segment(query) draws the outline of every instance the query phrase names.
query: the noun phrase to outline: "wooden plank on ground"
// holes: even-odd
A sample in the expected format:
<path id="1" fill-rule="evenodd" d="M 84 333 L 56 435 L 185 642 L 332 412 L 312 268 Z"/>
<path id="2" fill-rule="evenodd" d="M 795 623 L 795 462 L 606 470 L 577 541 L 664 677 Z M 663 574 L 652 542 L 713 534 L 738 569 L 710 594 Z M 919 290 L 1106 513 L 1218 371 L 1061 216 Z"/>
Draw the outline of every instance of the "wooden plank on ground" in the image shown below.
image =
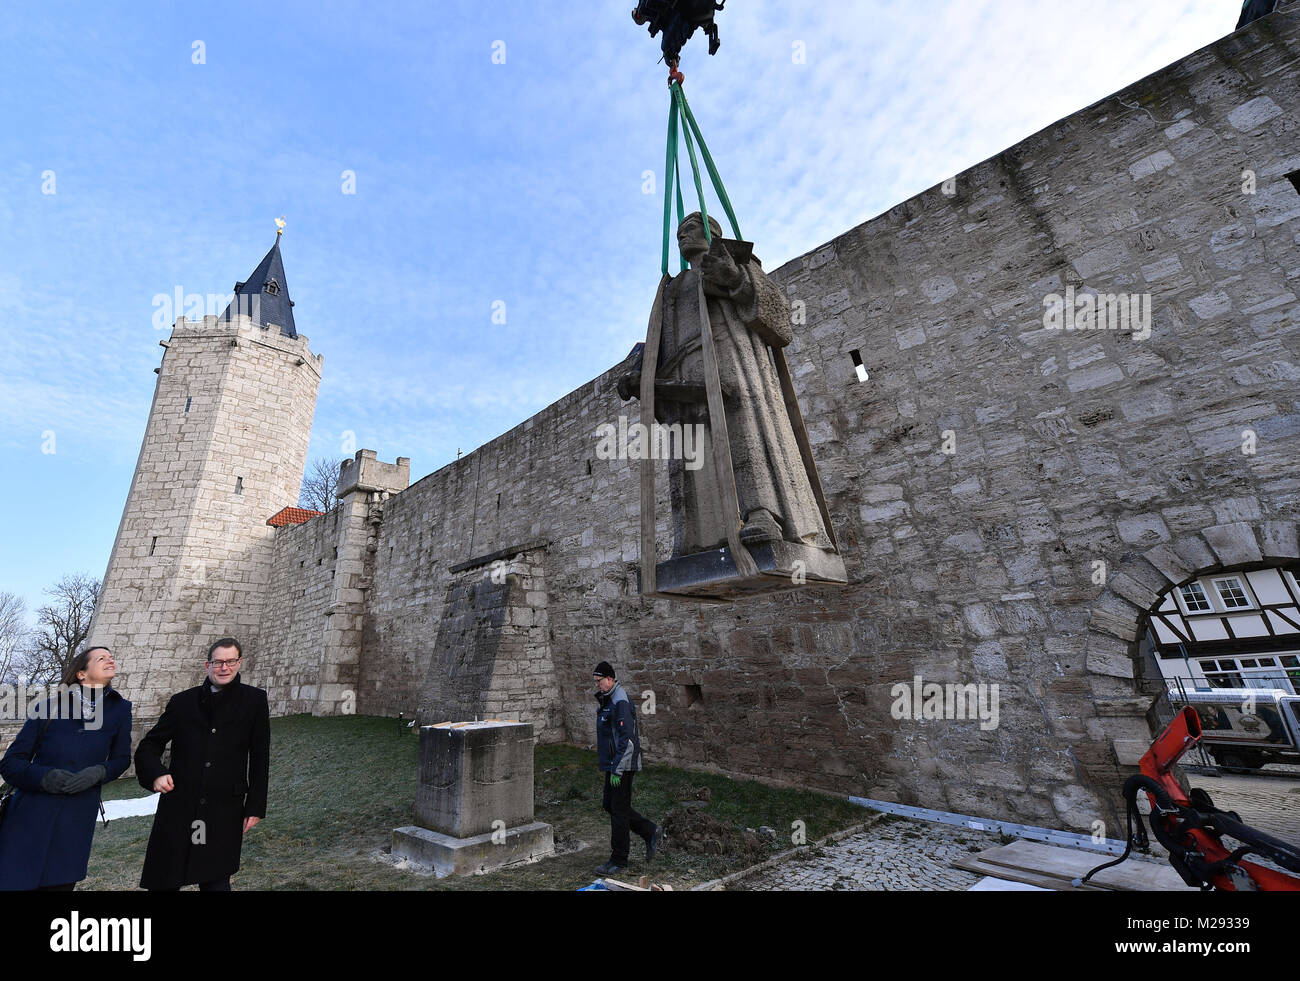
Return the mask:
<path id="1" fill-rule="evenodd" d="M 644 888 L 617 880 L 606 877 L 601 880 L 608 891 L 651 891 L 648 889 Z"/>
<path id="2" fill-rule="evenodd" d="M 673 891 L 671 885 L 661 885 L 651 882 L 647 876 L 641 876 L 638 886 L 606 877 L 601 880 L 609 891 Z"/>
<path id="3" fill-rule="evenodd" d="M 1054 891 L 1072 891 L 1101 892 L 1114 891 L 1107 888 L 1090 884 L 1080 887 L 1074 887 L 1069 881 L 1052 876 L 1048 876 L 980 862 L 973 856 L 952 860 L 953 867 L 984 876 L 991 876 Z"/>
<path id="4" fill-rule="evenodd" d="M 1020 840 L 982 852 L 975 856 L 982 864 L 1048 876 L 1069 881 L 1087 874 L 1092 869 L 1114 858 L 1100 853 L 1059 847 L 1036 842 Z M 1099 873 L 1089 881 L 1119 891 L 1186 891 L 1190 889 L 1171 866 L 1132 860 Z"/>

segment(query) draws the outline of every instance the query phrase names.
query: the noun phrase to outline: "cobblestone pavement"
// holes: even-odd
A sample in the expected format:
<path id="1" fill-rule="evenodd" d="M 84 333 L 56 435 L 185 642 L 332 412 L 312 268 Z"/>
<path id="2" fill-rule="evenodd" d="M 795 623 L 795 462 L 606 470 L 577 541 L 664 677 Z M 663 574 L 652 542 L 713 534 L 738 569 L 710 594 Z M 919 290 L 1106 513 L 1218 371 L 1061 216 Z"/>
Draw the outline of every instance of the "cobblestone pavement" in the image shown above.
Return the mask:
<path id="1" fill-rule="evenodd" d="M 834 845 L 811 849 L 806 857 L 800 856 L 731 885 L 730 889 L 762 891 L 838 891 L 966 890 L 983 877 L 951 867 L 951 860 L 1001 844 L 1001 836 L 947 825 L 886 816 L 866 830 Z"/>
<path id="2" fill-rule="evenodd" d="M 999 835 L 935 823 L 916 821 L 886 815 L 871 827 L 834 845 L 821 847 L 730 885 L 733 890 L 778 891 L 828 891 L 967 890 L 983 877 L 951 867 L 952 859 L 996 846 L 1003 841 Z M 1300 771 L 1293 780 L 1230 773 L 1216 777 L 1201 773 L 1188 773 L 1191 786 L 1204 788 L 1219 808 L 1237 811 L 1247 823 L 1277 837 L 1300 844 Z"/>

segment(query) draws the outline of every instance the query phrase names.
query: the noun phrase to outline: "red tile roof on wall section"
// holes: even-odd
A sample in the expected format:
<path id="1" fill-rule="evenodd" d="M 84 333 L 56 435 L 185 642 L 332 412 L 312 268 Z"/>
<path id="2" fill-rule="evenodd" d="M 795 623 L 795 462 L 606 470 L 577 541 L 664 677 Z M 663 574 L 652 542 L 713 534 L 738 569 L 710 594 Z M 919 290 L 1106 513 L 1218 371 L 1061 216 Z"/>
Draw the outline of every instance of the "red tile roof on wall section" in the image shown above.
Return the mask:
<path id="1" fill-rule="evenodd" d="M 267 524 L 274 527 L 282 527 L 302 524 L 315 517 L 320 515 L 324 512 L 294 507 L 287 507 L 268 519 Z"/>

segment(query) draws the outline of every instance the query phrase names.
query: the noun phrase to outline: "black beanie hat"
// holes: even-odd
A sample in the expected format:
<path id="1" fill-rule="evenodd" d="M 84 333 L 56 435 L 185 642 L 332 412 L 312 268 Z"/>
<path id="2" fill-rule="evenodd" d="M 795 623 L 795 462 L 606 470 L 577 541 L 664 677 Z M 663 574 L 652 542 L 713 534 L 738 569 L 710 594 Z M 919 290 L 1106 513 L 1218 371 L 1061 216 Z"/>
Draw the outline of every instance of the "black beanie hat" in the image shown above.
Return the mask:
<path id="1" fill-rule="evenodd" d="M 596 667 L 593 672 L 593 677 L 607 677 L 613 679 L 617 678 L 615 672 L 612 666 L 607 661 L 602 661 Z"/>

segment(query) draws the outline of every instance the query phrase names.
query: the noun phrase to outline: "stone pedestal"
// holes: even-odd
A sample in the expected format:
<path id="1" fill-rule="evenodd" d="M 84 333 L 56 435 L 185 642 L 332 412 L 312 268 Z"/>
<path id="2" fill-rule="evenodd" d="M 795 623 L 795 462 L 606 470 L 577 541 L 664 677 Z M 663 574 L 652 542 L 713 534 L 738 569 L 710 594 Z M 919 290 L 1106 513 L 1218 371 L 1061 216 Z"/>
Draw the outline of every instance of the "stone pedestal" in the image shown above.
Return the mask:
<path id="1" fill-rule="evenodd" d="M 508 865 L 534 861 L 554 854 L 552 827 L 533 820 L 533 729 L 532 724 L 500 721 L 427 725 L 420 729 L 420 776 L 415 805 L 416 825 L 394 830 L 392 855 L 432 868 L 437 875 L 482 873 Z"/>

